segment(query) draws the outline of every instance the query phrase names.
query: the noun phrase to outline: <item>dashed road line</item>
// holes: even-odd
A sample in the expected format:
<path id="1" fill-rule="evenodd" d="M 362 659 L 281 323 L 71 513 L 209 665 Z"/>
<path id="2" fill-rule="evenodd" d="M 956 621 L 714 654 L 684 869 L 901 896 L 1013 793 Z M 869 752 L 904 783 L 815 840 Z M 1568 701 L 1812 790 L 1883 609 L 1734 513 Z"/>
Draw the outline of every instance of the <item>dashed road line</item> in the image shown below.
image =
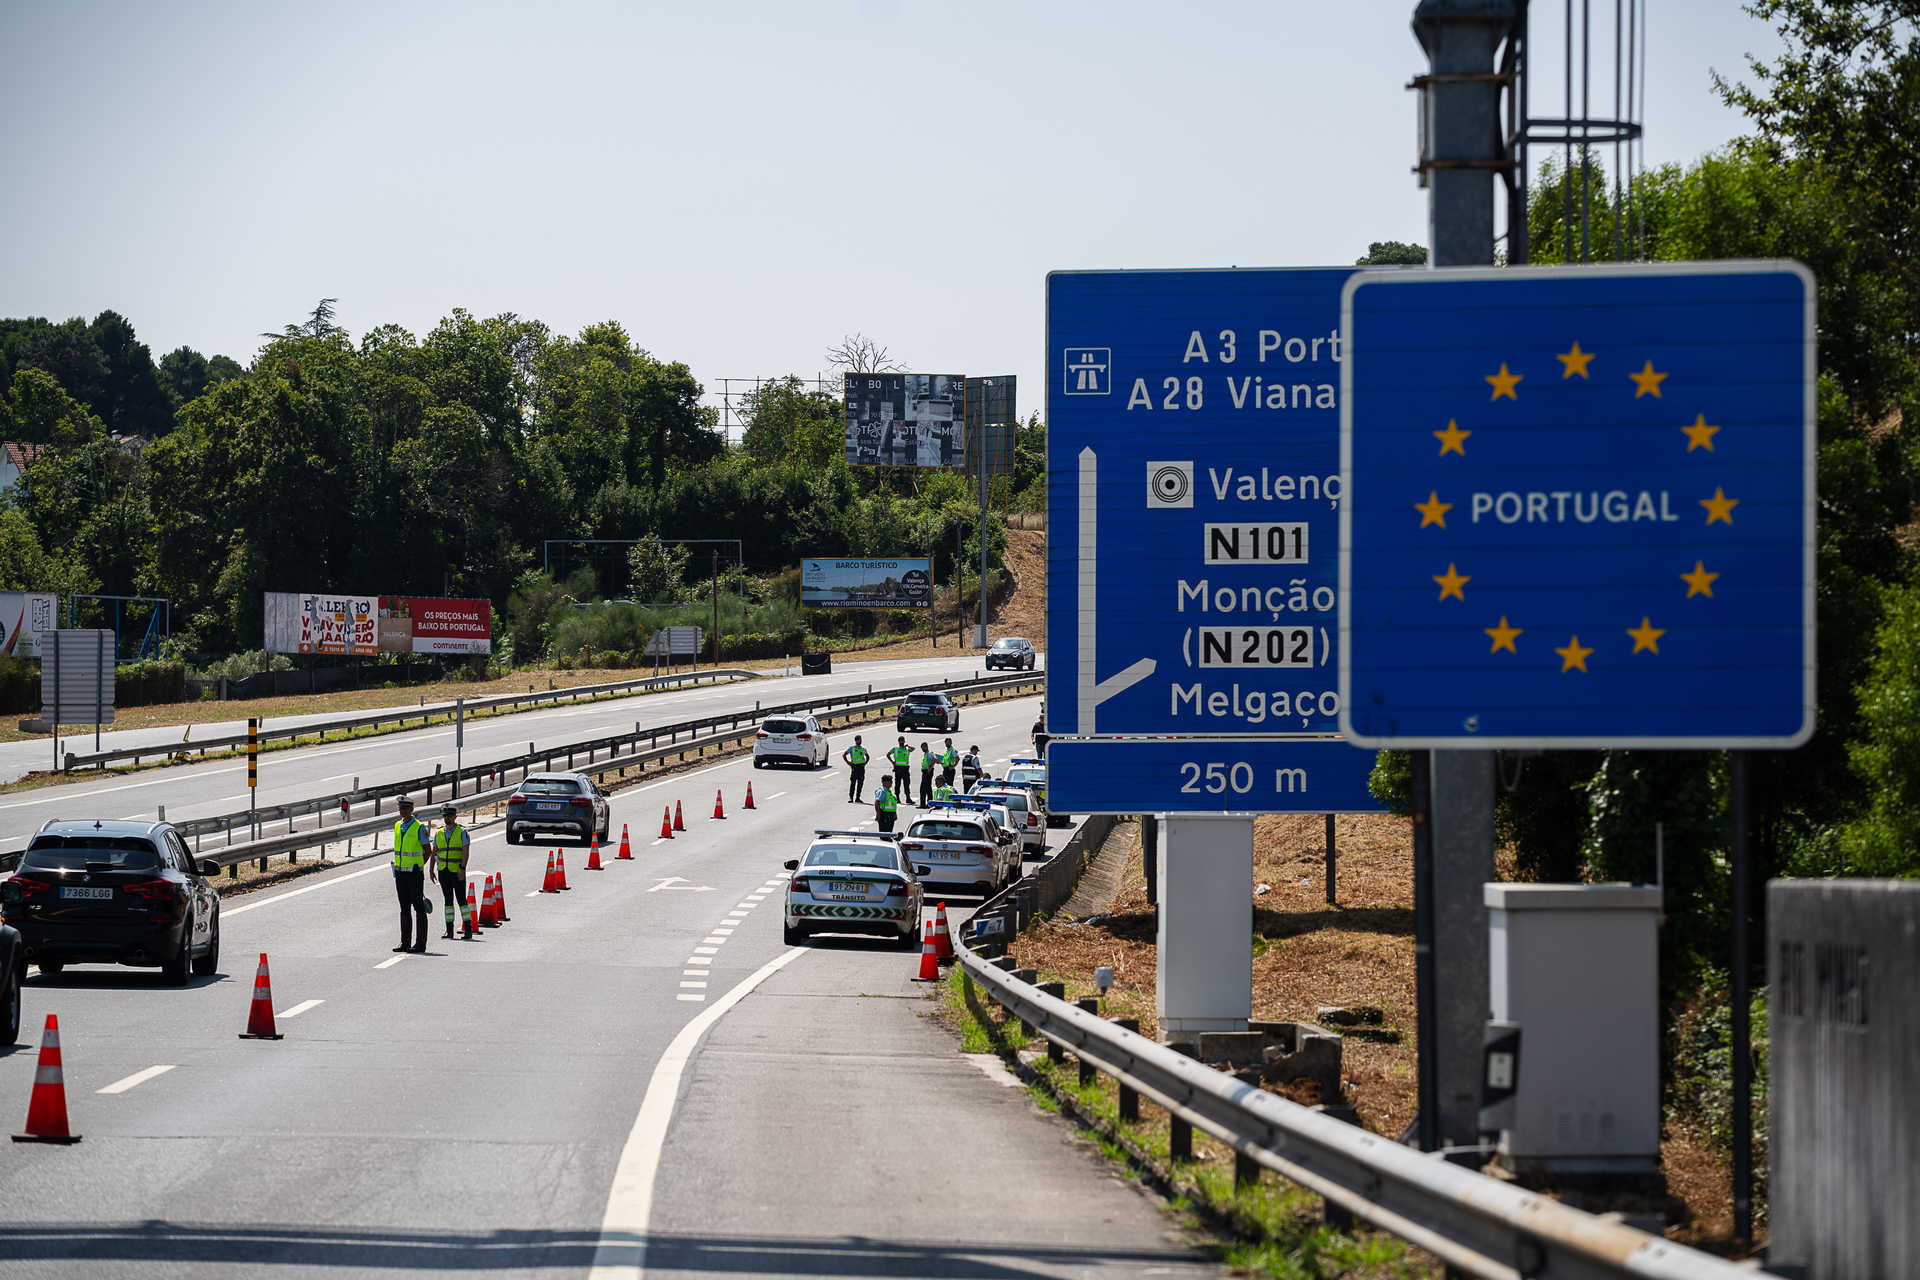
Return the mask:
<path id="1" fill-rule="evenodd" d="M 149 1080 L 174 1069 L 174 1064 L 165 1064 L 152 1066 L 132 1074 L 96 1091 L 98 1094 L 109 1095 L 123 1093 Z"/>
<path id="2" fill-rule="evenodd" d="M 705 994 L 699 994 L 679 993 L 676 1000 L 691 1002 L 704 1002 L 706 998 Z"/>
<path id="3" fill-rule="evenodd" d="M 295 1005 L 288 1009 L 277 1011 L 275 1015 L 277 1019 L 288 1019 L 296 1017 L 324 1003 L 324 999 L 311 999 Z"/>
<path id="4" fill-rule="evenodd" d="M 698 946 L 693 949 L 695 955 L 704 955 L 711 956 L 718 953 L 718 945 L 709 945 L 707 946 Z"/>
<path id="5" fill-rule="evenodd" d="M 684 989 L 704 989 L 708 986 L 708 982 L 704 980 L 684 980 L 679 983 L 680 987 Z"/>
<path id="6" fill-rule="evenodd" d="M 783 790 L 766 797 L 769 800 L 773 800 L 781 798 L 788 794 L 788 792 Z"/>
<path id="7" fill-rule="evenodd" d="M 395 966 L 408 958 L 407 954 L 397 954 L 388 959 L 381 961 L 372 967 L 376 970 L 383 970 Z"/>

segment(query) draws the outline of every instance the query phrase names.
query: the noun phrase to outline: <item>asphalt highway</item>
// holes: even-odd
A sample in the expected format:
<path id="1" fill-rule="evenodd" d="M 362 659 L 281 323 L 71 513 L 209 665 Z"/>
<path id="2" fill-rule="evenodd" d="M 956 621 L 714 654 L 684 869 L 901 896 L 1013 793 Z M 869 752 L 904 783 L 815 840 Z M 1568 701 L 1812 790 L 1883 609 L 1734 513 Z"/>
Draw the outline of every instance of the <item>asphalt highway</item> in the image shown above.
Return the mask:
<path id="1" fill-rule="evenodd" d="M 467 722 L 462 760 L 469 764 L 526 752 L 529 742 L 541 746 L 566 743 L 719 714 L 833 694 L 973 678 L 982 673 L 977 657 L 847 664 L 828 676 L 776 677 L 486 718 Z M 16 850 L 48 817 L 155 819 L 161 805 L 173 821 L 246 810 L 248 804 L 245 760 L 228 759 L 145 770 L 125 776 L 100 778 L 77 772 L 74 781 L 0 796 L 0 850 Z M 355 778 L 364 786 L 431 773 L 437 764 L 450 773 L 455 763 L 454 727 L 447 724 L 353 742 L 338 742 L 264 753 L 260 759 L 257 803 L 263 807 L 352 788 Z"/>
<path id="2" fill-rule="evenodd" d="M 511 922 L 473 942 L 440 940 L 438 902 L 429 954 L 397 956 L 398 910 L 384 856 L 225 901 L 221 973 L 170 989 L 151 971 L 82 966 L 26 983 L 22 1045 L 0 1057 L 0 1110 L 10 1131 L 24 1119 L 44 1015 L 59 1014 L 74 1146 L 0 1144 L 0 1276 L 107 1277 L 460 1273 L 561 1277 L 662 1275 L 1037 1276 L 1218 1274 L 1172 1239 L 1160 1210 L 1098 1165 L 1061 1125 L 956 1051 L 910 980 L 918 957 L 873 940 L 831 938 L 789 949 L 780 940 L 782 861 L 801 852 L 813 827 L 869 824 L 870 806 L 848 804 L 839 733 L 830 770 L 753 770 L 745 758 L 632 787 L 614 796 L 614 825 L 630 824 L 636 858 L 588 873 L 583 848 L 567 846 L 570 893 L 536 893 L 548 846 L 506 846 L 496 825 L 475 832 L 474 872 L 504 871 Z M 1024 750 L 1035 700 L 969 708 L 961 735 L 994 761 Z M 241 1041 L 259 953 L 268 953 L 281 1042 Z M 680 800 L 690 830 L 657 843 L 662 806 Z M 709 818 L 717 788 L 729 817 Z M 758 808 L 740 808 L 750 780 Z"/>

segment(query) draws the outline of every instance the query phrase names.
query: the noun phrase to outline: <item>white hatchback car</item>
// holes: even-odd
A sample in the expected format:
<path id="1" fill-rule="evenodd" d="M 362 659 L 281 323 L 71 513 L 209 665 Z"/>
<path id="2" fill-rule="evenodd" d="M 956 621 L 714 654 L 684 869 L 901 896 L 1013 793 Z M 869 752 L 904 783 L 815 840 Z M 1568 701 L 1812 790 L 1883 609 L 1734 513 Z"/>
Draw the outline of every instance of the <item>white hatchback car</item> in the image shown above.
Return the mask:
<path id="1" fill-rule="evenodd" d="M 901 834 L 851 830 L 818 829 L 804 856 L 783 864 L 792 874 L 786 889 L 782 937 L 792 946 L 819 932 L 878 934 L 908 948 L 914 945 L 919 935 L 923 890 L 918 877 L 931 869 L 910 863 L 901 850 Z"/>
<path id="2" fill-rule="evenodd" d="M 830 759 L 828 737 L 812 715 L 785 715 L 767 718 L 756 733 L 753 748 L 753 764 L 756 769 L 764 767 L 767 763 L 784 761 L 800 764 L 809 769 L 824 766 Z"/>

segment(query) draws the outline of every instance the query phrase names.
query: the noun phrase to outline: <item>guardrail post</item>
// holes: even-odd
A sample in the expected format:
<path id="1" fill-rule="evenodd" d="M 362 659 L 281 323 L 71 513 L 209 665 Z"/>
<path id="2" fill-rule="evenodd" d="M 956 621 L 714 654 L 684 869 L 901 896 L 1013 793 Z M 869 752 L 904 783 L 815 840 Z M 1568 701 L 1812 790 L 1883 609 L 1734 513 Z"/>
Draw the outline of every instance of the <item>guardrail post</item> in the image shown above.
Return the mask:
<path id="1" fill-rule="evenodd" d="M 1084 1055 L 1078 1059 L 1078 1085 L 1083 1089 L 1094 1081 L 1096 1069 Z M 1075 1000 L 1076 1008 L 1098 1015 L 1099 1010 L 1099 1002 L 1097 998 L 1088 997 Z"/>
<path id="2" fill-rule="evenodd" d="M 1189 1161 L 1193 1160 L 1192 1135 L 1192 1126 L 1177 1115 L 1170 1115 L 1169 1154 L 1173 1161 Z"/>
<path id="3" fill-rule="evenodd" d="M 1137 1122 L 1140 1118 L 1138 1092 L 1123 1084 L 1118 1085 L 1118 1111 L 1120 1120 L 1124 1122 Z M 1126 1030 L 1137 1034 L 1139 1030 L 1139 1019 L 1130 1017 L 1112 1018 L 1114 1024 Z"/>
<path id="4" fill-rule="evenodd" d="M 1064 999 L 1064 982 L 1048 982 L 1035 984 L 1038 991 L 1058 999 Z M 1054 1064 L 1065 1063 L 1065 1050 L 1049 1038 L 1047 1044 L 1046 1055 L 1049 1062 Z"/>
<path id="5" fill-rule="evenodd" d="M 1236 1189 L 1256 1185 L 1259 1179 L 1261 1168 L 1257 1161 L 1243 1153 L 1235 1151 L 1234 1182 Z"/>

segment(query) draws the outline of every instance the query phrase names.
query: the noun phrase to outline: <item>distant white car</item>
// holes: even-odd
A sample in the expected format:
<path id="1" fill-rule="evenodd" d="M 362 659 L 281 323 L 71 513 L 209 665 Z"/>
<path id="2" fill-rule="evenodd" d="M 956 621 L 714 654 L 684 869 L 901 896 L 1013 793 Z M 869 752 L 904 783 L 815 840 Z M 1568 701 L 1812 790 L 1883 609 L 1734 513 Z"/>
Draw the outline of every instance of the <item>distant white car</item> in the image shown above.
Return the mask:
<path id="1" fill-rule="evenodd" d="M 800 764 L 809 769 L 823 766 L 830 760 L 828 737 L 812 715 L 787 715 L 767 718 L 756 733 L 753 750 L 753 765 L 757 770 L 770 762 L 788 762 Z"/>

